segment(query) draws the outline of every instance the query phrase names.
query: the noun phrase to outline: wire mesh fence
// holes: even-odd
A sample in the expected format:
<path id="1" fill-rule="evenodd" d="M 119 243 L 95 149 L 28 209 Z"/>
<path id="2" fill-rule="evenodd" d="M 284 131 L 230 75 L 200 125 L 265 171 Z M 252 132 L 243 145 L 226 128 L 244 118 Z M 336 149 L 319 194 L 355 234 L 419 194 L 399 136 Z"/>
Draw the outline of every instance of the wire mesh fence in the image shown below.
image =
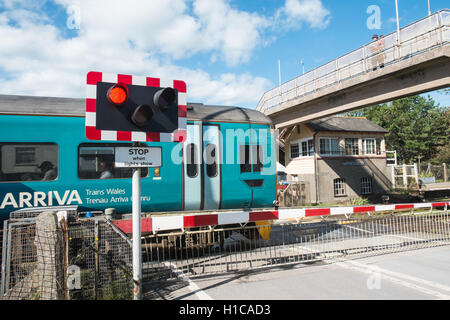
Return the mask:
<path id="1" fill-rule="evenodd" d="M 90 220 L 80 220 L 75 223 L 71 224 L 68 230 L 68 247 L 69 265 L 73 270 L 73 276 L 68 279 L 70 290 L 69 299 L 79 299 L 83 300 L 90 299 L 124 300 L 132 299 L 133 295 L 131 248 L 129 240 L 123 237 L 105 220 Z M 78 285 L 75 285 L 78 280 Z"/>
<path id="2" fill-rule="evenodd" d="M 311 203 L 310 194 L 310 184 L 307 182 L 293 182 L 293 183 L 277 185 L 277 198 L 281 207 L 290 207 L 303 206 L 307 205 Z"/>
<path id="3" fill-rule="evenodd" d="M 450 165 L 445 163 L 439 165 L 435 165 L 428 163 L 426 164 L 421 164 L 418 169 L 419 173 L 419 177 L 423 182 L 428 183 L 450 182 L 449 176 L 449 169 L 448 169 Z"/>
<path id="4" fill-rule="evenodd" d="M 68 215 L 57 216 L 56 212 L 46 211 L 34 215 L 27 213 L 27 217 L 21 215 L 5 222 L 2 245 L 2 270 L 1 293 L 2 299 L 9 300 L 43 300 L 66 299 L 74 300 L 81 299 L 131 299 L 133 287 L 131 271 L 131 250 L 130 241 L 105 220 L 101 219 L 77 219 Z"/>

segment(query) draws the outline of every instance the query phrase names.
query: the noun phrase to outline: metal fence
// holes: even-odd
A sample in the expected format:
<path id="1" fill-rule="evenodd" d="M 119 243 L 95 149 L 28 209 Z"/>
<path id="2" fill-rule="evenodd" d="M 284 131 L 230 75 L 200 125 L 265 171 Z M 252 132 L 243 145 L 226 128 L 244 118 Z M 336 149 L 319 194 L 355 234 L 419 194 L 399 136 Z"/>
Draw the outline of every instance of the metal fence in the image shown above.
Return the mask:
<path id="1" fill-rule="evenodd" d="M 277 199 L 279 202 L 280 207 L 293 207 L 311 205 L 310 192 L 310 184 L 307 182 L 293 182 L 288 184 L 277 185 Z"/>
<path id="2" fill-rule="evenodd" d="M 131 249 L 130 240 L 124 236 L 112 225 L 106 219 L 79 219 L 71 215 L 60 216 L 57 212 L 47 211 L 39 211 L 34 213 L 28 212 L 5 222 L 3 231 L 2 258 L 1 298 L 7 300 L 45 300 L 64 299 L 68 300 L 105 299 L 131 299 L 133 287 L 131 270 Z"/>
<path id="3" fill-rule="evenodd" d="M 186 275 L 192 278 L 291 264 L 306 263 L 344 257 L 349 258 L 383 254 L 450 244 L 450 215 L 447 210 L 422 213 L 387 214 L 374 216 L 364 215 L 348 219 L 332 220 L 318 220 L 306 222 L 295 221 L 271 226 L 266 225 L 238 227 L 232 230 L 208 230 L 160 235 L 151 235 L 144 238 L 144 269 L 147 275 L 156 279 L 174 278 Z"/>
<path id="4" fill-rule="evenodd" d="M 439 46 L 447 45 L 450 41 L 450 10 L 442 10 L 436 13 L 405 27 L 400 30 L 400 41 L 398 41 L 398 35 L 396 31 L 383 38 L 382 49 L 374 49 L 375 43 L 370 43 L 345 55 L 300 76 L 264 93 L 258 104 L 256 109 L 263 112 L 268 109 L 277 107 L 281 104 L 296 98 L 306 96 L 329 86 L 365 73 L 371 72 L 379 65 L 389 65 Z"/>
<path id="5" fill-rule="evenodd" d="M 443 163 L 443 164 L 438 165 L 434 165 L 430 163 L 426 163 L 428 164 L 421 164 L 418 168 L 419 179 L 420 178 L 433 178 L 432 181 L 437 182 L 448 182 L 450 181 L 449 176 L 449 169 L 450 164 Z"/>
<path id="6" fill-rule="evenodd" d="M 114 226 L 109 224 L 107 220 L 91 219 L 86 220 L 80 220 L 69 225 L 68 232 L 68 254 L 69 258 L 68 265 L 73 270 L 79 270 L 79 280 L 76 276 L 68 279 L 70 288 L 70 281 L 79 281 L 79 286 L 72 285 L 67 298 L 72 299 L 81 300 L 92 299 L 97 300 L 101 299 L 108 300 L 128 300 L 133 298 L 132 261 L 132 256 L 131 241 L 116 230 Z"/>
<path id="7" fill-rule="evenodd" d="M 405 165 L 407 164 L 399 165 L 395 165 L 391 166 L 392 188 L 417 188 L 419 182 L 418 177 L 418 171 L 417 164 L 415 163 L 412 165 Z"/>

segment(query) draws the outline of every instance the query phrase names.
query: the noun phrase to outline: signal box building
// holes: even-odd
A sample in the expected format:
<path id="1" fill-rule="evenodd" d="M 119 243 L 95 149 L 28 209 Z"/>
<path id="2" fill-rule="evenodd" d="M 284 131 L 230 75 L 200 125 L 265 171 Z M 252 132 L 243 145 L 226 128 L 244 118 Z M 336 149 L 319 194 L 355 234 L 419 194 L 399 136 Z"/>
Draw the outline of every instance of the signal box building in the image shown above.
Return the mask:
<path id="1" fill-rule="evenodd" d="M 391 169 L 386 162 L 385 135 L 388 131 L 365 118 L 345 117 L 330 117 L 296 125 L 283 132 L 281 138 L 285 144 L 285 164 L 288 181 L 305 181 L 310 185 L 311 201 L 317 203 L 329 203 L 350 202 L 353 198 L 364 197 L 376 201 L 392 187 L 391 178 Z"/>

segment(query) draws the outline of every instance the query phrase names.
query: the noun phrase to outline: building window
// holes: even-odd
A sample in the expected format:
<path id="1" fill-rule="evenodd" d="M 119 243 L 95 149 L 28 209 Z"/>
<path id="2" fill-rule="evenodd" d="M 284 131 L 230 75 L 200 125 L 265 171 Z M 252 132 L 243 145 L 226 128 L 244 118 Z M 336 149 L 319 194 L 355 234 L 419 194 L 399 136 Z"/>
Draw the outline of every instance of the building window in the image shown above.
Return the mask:
<path id="1" fill-rule="evenodd" d="M 320 155 L 331 156 L 337 156 L 341 154 L 341 149 L 339 143 L 339 139 L 337 138 L 319 138 L 319 151 Z"/>
<path id="2" fill-rule="evenodd" d="M 372 179 L 368 177 L 365 177 L 361 178 L 361 194 L 372 194 Z"/>
<path id="3" fill-rule="evenodd" d="M 376 149 L 377 155 L 381 155 L 382 154 L 381 145 L 382 140 L 380 139 L 376 139 Z"/>
<path id="4" fill-rule="evenodd" d="M 345 141 L 345 147 L 346 155 L 359 155 L 359 149 L 358 138 L 346 138 Z"/>
<path id="5" fill-rule="evenodd" d="M 290 155 L 291 159 L 298 158 L 299 156 L 299 147 L 298 143 L 291 143 L 290 146 Z"/>
<path id="6" fill-rule="evenodd" d="M 302 155 L 303 157 L 310 156 L 314 156 L 314 144 L 313 139 L 309 139 L 301 142 L 302 148 Z"/>
<path id="7" fill-rule="evenodd" d="M 363 139 L 363 145 L 364 155 L 373 155 L 377 154 L 377 146 L 376 139 L 374 138 L 365 138 L 367 139 Z"/>
<path id="8" fill-rule="evenodd" d="M 133 168 L 115 168 L 114 164 L 115 160 L 115 147 L 127 147 L 132 145 L 130 144 L 106 143 L 84 143 L 79 145 L 78 152 L 78 174 L 79 178 L 84 180 L 105 179 L 132 178 Z M 141 177 L 147 177 L 149 172 L 148 168 L 141 168 Z"/>
<path id="9" fill-rule="evenodd" d="M 53 143 L 0 143 L 0 182 L 38 181 L 47 181 L 56 180 L 58 176 L 58 146 Z"/>
<path id="10" fill-rule="evenodd" d="M 291 155 L 291 159 L 302 157 L 314 156 L 315 150 L 314 144 L 314 140 L 310 138 L 306 139 L 304 139 L 294 142 L 293 141 L 290 145 Z"/>
<path id="11" fill-rule="evenodd" d="M 345 183 L 345 179 L 339 178 L 333 180 L 334 191 L 334 195 L 335 197 L 340 196 L 345 196 L 346 194 Z"/>

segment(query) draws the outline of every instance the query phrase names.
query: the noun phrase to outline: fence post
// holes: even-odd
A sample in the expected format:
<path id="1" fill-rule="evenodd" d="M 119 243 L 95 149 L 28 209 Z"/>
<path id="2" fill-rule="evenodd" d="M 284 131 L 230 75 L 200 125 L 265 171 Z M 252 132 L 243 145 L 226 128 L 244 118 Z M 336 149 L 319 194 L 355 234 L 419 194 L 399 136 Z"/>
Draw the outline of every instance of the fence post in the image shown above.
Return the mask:
<path id="1" fill-rule="evenodd" d="M 95 265 L 94 270 L 94 299 L 96 300 L 98 299 L 99 283 L 100 276 L 99 275 L 99 227 L 98 220 L 95 220 L 94 227 L 94 260 Z"/>
<path id="2" fill-rule="evenodd" d="M 443 172 L 444 182 L 447 182 L 448 180 L 448 173 L 447 169 L 448 171 L 447 164 L 445 163 L 443 163 Z"/>
<path id="3" fill-rule="evenodd" d="M 36 219 L 36 232 L 35 241 L 37 252 L 37 263 L 36 270 L 39 281 L 38 286 L 38 291 L 40 294 L 40 300 L 58 300 L 64 297 L 64 288 L 63 284 L 64 280 L 63 268 L 62 264 L 63 262 L 62 239 L 55 212 L 53 211 L 43 211 Z"/>
<path id="4" fill-rule="evenodd" d="M 414 163 L 414 177 L 417 184 L 418 185 L 419 185 L 418 170 L 418 168 L 417 163 Z"/>
<path id="5" fill-rule="evenodd" d="M 403 164 L 403 183 L 405 188 L 409 187 L 406 185 L 408 184 L 407 181 L 407 169 L 406 164 Z"/>
<path id="6" fill-rule="evenodd" d="M 395 172 L 396 166 L 394 165 L 395 166 L 391 166 L 392 178 L 392 184 L 393 190 L 396 186 L 396 179 Z"/>
<path id="7" fill-rule="evenodd" d="M 60 219 L 60 229 L 62 233 L 62 251 L 63 257 L 62 266 L 64 274 L 63 289 L 64 287 L 64 297 L 66 300 L 70 300 L 70 292 L 69 288 L 67 284 L 67 279 L 69 267 L 69 243 L 68 226 L 67 215 L 62 219 Z"/>
<path id="8" fill-rule="evenodd" d="M 340 72 L 339 68 L 338 59 L 336 59 L 335 66 L 335 82 L 341 82 L 340 81 Z M 337 81 L 336 80 L 337 77 Z"/>
<path id="9" fill-rule="evenodd" d="M 362 49 L 363 53 L 363 59 L 362 57 L 363 63 L 364 74 L 365 73 L 367 73 L 367 69 L 366 56 L 366 47 L 365 45 Z"/>

